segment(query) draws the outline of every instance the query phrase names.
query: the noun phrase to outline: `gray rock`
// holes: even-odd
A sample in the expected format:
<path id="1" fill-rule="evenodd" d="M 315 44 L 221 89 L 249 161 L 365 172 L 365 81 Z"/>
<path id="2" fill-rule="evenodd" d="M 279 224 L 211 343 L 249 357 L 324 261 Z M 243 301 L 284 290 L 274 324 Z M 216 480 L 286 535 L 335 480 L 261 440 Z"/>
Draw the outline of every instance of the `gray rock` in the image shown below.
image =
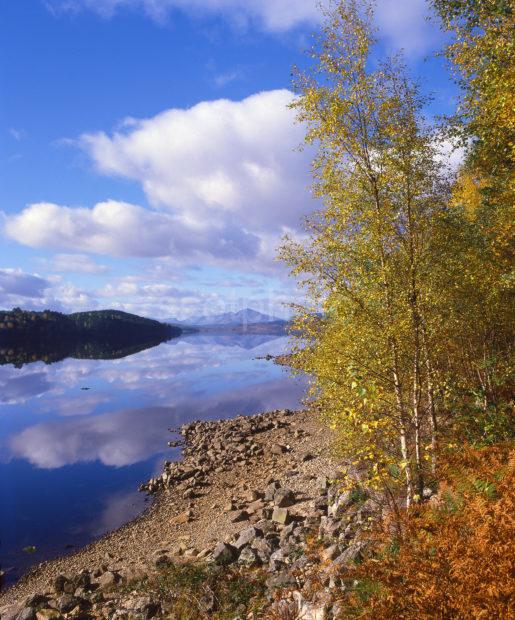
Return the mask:
<path id="1" fill-rule="evenodd" d="M 34 608 L 28 607 L 23 608 L 16 617 L 16 620 L 36 620 L 36 612 Z"/>
<path id="2" fill-rule="evenodd" d="M 347 491 L 337 496 L 333 502 L 329 506 L 327 512 L 328 516 L 332 517 L 337 519 L 342 517 L 347 510 L 353 503 L 353 497 L 351 491 Z"/>
<path id="3" fill-rule="evenodd" d="M 49 599 L 47 596 L 40 594 L 35 594 L 27 597 L 23 603 L 24 607 L 37 608 L 47 604 Z"/>
<path id="4" fill-rule="evenodd" d="M 149 620 L 159 614 L 161 610 L 161 604 L 153 600 L 149 597 L 142 597 L 135 600 L 132 607 L 133 607 L 134 611 L 138 613 L 142 620 Z"/>
<path id="5" fill-rule="evenodd" d="M 298 617 L 304 620 L 324 620 L 326 617 L 326 605 L 307 602 L 299 591 L 295 591 L 293 594 L 293 600 L 297 603 Z"/>
<path id="6" fill-rule="evenodd" d="M 240 510 L 242 511 L 237 511 L 235 514 L 230 516 L 230 520 L 232 523 L 236 523 L 248 520 L 250 515 L 244 510 Z"/>
<path id="7" fill-rule="evenodd" d="M 280 537 L 281 541 L 285 541 L 287 539 L 292 535 L 295 528 L 295 524 L 296 523 L 292 522 L 281 531 Z"/>
<path id="8" fill-rule="evenodd" d="M 52 585 L 54 589 L 54 591 L 58 594 L 62 594 L 66 585 L 70 580 L 64 575 L 57 575 Z"/>
<path id="9" fill-rule="evenodd" d="M 289 512 L 286 508 L 275 507 L 273 511 L 272 517 L 272 521 L 284 525 L 288 525 L 291 520 L 291 516 Z"/>
<path id="10" fill-rule="evenodd" d="M 227 543 L 220 542 L 215 548 L 212 555 L 214 562 L 220 565 L 227 565 L 233 563 L 237 559 L 238 555 L 238 550 L 233 546 Z"/>
<path id="11" fill-rule="evenodd" d="M 278 507 L 282 508 L 286 507 L 291 506 L 295 503 L 295 496 L 293 492 L 289 489 L 283 489 L 281 488 L 276 491 L 274 495 L 274 504 Z"/>
<path id="12" fill-rule="evenodd" d="M 250 514 L 254 514 L 258 512 L 263 509 L 265 505 L 264 501 L 259 499 L 248 504 L 246 509 Z"/>
<path id="13" fill-rule="evenodd" d="M 73 580 L 75 588 L 83 588 L 86 590 L 90 588 L 91 584 L 91 578 L 90 573 L 86 570 L 82 570 Z"/>
<path id="14" fill-rule="evenodd" d="M 255 525 L 256 529 L 260 530 L 264 535 L 270 534 L 276 530 L 276 527 L 274 523 L 267 519 L 263 519 L 255 523 Z"/>
<path id="15" fill-rule="evenodd" d="M 114 587 L 118 580 L 117 575 L 111 571 L 105 571 L 101 576 L 98 581 L 99 585 L 101 589 L 106 590 Z"/>
<path id="16" fill-rule="evenodd" d="M 284 588 L 294 586 L 296 585 L 296 581 L 294 577 L 287 571 L 274 575 L 268 579 L 267 578 L 266 585 L 270 588 Z"/>
<path id="17" fill-rule="evenodd" d="M 241 531 L 234 545 L 237 549 L 241 549 L 245 546 L 252 543 L 257 536 L 262 536 L 262 532 L 255 527 L 251 526 Z"/>
<path id="18" fill-rule="evenodd" d="M 74 596 L 69 594 L 64 594 L 58 598 L 55 605 L 58 610 L 63 613 L 67 613 L 71 611 L 80 604 L 81 601 Z"/>
<path id="19" fill-rule="evenodd" d="M 335 544 L 334 544 L 322 550 L 321 555 L 322 559 L 326 560 L 327 561 L 332 561 L 336 559 L 339 555 L 341 550 L 340 549 L 339 545 Z"/>
<path id="20" fill-rule="evenodd" d="M 273 551 L 273 548 L 269 541 L 263 538 L 257 538 L 252 542 L 251 546 L 257 553 L 262 562 L 268 562 Z"/>
<path id="21" fill-rule="evenodd" d="M 266 488 L 264 496 L 264 500 L 268 502 L 272 501 L 274 497 L 276 492 L 280 487 L 280 483 L 276 481 L 270 483 Z"/>
<path id="22" fill-rule="evenodd" d="M 353 543 L 334 560 L 333 564 L 336 566 L 343 566 L 349 564 L 358 560 L 362 558 L 364 549 L 367 547 L 367 543 L 363 541 L 358 541 Z"/>
<path id="23" fill-rule="evenodd" d="M 277 572 L 282 570 L 287 562 L 287 558 L 286 558 L 284 550 L 281 548 L 272 553 L 269 560 L 269 567 L 272 572 Z"/>
<path id="24" fill-rule="evenodd" d="M 241 552 L 237 562 L 246 566 L 253 566 L 259 564 L 260 562 L 258 555 L 254 550 L 249 547 L 245 547 Z"/>

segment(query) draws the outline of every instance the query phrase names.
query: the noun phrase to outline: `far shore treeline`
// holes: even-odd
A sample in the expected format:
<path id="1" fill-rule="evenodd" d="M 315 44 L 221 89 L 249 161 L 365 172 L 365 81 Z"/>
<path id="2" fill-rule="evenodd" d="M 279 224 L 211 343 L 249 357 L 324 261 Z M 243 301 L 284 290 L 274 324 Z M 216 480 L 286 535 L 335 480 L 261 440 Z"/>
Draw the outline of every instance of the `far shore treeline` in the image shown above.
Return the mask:
<path id="1" fill-rule="evenodd" d="M 47 310 L 41 312 L 27 311 L 16 308 L 11 311 L 0 311 L 0 364 L 11 363 L 18 366 L 38 360 L 48 363 L 61 360 L 67 357 L 97 359 L 112 359 L 130 354 L 155 345 L 180 335 L 183 330 L 179 327 L 117 310 L 106 310 L 82 312 L 68 314 Z"/>

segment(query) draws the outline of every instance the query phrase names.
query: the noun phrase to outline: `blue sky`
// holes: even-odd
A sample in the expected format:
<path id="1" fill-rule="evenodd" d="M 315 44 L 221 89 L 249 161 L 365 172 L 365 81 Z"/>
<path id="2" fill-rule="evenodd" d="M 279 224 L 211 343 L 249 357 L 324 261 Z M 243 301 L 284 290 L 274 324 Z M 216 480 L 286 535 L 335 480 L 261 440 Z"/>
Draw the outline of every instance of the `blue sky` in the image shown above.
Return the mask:
<path id="1" fill-rule="evenodd" d="M 272 258 L 283 233 L 299 231 L 300 217 L 315 207 L 309 195 L 309 154 L 293 151 L 304 135 L 289 110 L 291 65 L 305 63 L 304 49 L 320 23 L 315 0 L 8 0 L 0 2 L 0 307 L 53 308 L 68 311 L 115 307 L 159 318 L 205 314 L 251 306 L 269 313 L 285 315 L 283 304 L 298 295 L 282 267 Z M 442 44 L 438 26 L 424 19 L 428 12 L 423 0 L 378 0 L 377 21 L 381 36 L 377 55 L 404 48 L 412 70 L 436 96 L 428 114 L 451 112 L 455 93 L 441 62 L 431 55 Z"/>

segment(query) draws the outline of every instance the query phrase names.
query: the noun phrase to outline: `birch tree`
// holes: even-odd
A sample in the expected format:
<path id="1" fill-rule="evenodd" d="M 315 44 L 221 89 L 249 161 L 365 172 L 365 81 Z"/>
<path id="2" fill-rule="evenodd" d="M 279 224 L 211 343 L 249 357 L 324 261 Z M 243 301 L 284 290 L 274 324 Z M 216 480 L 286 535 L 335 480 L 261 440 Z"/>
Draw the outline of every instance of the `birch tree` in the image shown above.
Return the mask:
<path id="1" fill-rule="evenodd" d="M 368 1 L 347 0 L 333 4 L 326 13 L 324 31 L 312 50 L 313 65 L 306 73 L 297 72 L 295 83 L 298 96 L 292 105 L 306 128 L 306 142 L 317 147 L 313 166 L 313 192 L 324 206 L 306 221 L 306 241 L 286 239 L 280 254 L 306 289 L 309 303 L 296 309 L 294 364 L 312 378 L 310 397 L 322 410 L 333 427 L 340 431 L 342 451 L 349 461 L 365 469 L 370 483 L 394 488 L 403 485 L 407 504 L 421 496 L 428 468 L 426 463 L 436 456 L 437 413 L 432 395 L 435 389 L 429 345 L 436 322 L 432 320 L 430 247 L 434 224 L 448 202 L 447 185 L 437 163 L 435 135 L 422 119 L 425 100 L 398 57 L 376 63 L 370 58 L 374 40 L 372 6 Z"/>

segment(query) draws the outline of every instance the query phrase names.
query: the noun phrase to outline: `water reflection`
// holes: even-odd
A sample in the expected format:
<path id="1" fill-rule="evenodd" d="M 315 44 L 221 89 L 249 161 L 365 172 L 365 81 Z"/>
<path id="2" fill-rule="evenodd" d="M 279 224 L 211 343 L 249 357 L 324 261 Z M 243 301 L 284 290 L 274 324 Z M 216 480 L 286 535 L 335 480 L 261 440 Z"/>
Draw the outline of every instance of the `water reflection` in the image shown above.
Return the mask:
<path id="1" fill-rule="evenodd" d="M 0 368 L 0 404 L 23 404 L 27 399 L 41 395 L 51 389 L 51 385 L 45 372 L 30 372 L 16 376 L 15 373 L 7 371 L 3 368 Z"/>
<path id="2" fill-rule="evenodd" d="M 25 365 L 40 361 L 50 364 L 69 358 L 78 359 L 119 359 L 156 346 L 164 342 L 167 338 L 140 339 L 131 334 L 130 337 L 121 342 L 119 338 L 103 338 L 99 340 L 55 339 L 51 341 L 44 340 L 40 341 L 24 340 L 8 344 L 2 343 L 0 350 L 0 365 L 11 364 L 18 368 L 22 368 Z"/>
<path id="3" fill-rule="evenodd" d="M 0 366 L 0 564 L 16 566 L 9 578 L 15 578 L 31 564 L 63 552 L 66 545 L 80 545 L 135 516 L 142 507 L 143 498 L 136 490 L 139 484 L 160 470 L 165 458 L 179 458 L 179 450 L 166 448 L 170 428 L 195 419 L 214 419 L 278 408 L 297 407 L 304 385 L 288 378 L 282 368 L 255 357 L 283 352 L 287 339 L 261 335 L 194 335 L 168 342 L 123 359 L 108 360 L 66 360 L 50 365 L 39 362 L 20 368 Z M 21 548 L 34 544 L 38 550 L 32 557 L 21 553 Z"/>

